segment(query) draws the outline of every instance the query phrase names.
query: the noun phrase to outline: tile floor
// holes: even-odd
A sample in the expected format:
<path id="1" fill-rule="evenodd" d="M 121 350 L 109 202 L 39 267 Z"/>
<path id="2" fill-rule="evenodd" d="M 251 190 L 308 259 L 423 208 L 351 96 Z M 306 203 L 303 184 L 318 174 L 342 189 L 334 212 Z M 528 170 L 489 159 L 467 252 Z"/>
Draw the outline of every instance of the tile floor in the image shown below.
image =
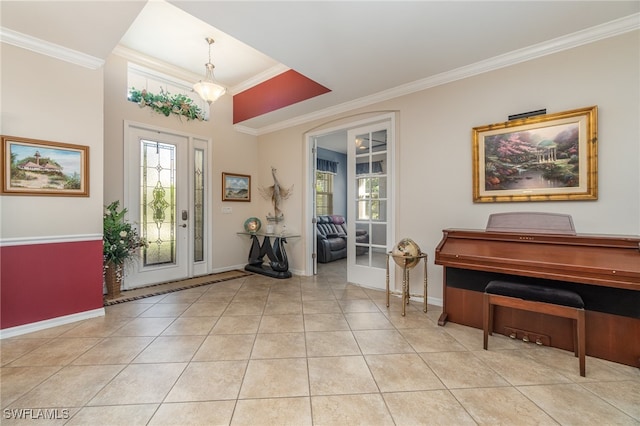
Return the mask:
<path id="1" fill-rule="evenodd" d="M 440 328 L 436 323 L 441 310 L 433 305 L 425 315 L 417 302 L 409 306 L 406 317 L 402 317 L 397 297 L 390 308 L 385 307 L 384 293 L 347 284 L 339 271 L 323 273 L 320 278 L 296 277 L 285 281 L 253 276 L 108 307 L 105 316 L 0 341 L 2 425 L 18 424 L 117 425 L 228 425 L 344 425 L 493 424 L 640 425 L 640 369 L 588 357 L 586 378 L 579 377 L 577 359 L 568 352 L 517 342 L 501 336 L 491 337 L 490 351 L 482 351 L 482 331 L 450 323 Z"/>

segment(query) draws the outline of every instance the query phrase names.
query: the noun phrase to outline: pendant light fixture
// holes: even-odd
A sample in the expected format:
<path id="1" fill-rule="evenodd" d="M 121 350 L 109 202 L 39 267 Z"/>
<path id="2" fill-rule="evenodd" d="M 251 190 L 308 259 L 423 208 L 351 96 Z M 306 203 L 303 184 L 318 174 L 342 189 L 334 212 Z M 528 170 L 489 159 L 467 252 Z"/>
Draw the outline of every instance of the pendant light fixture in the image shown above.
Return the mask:
<path id="1" fill-rule="evenodd" d="M 227 92 L 225 88 L 214 81 L 213 71 L 215 67 L 211 62 L 211 46 L 214 42 L 213 38 L 207 37 L 205 39 L 209 45 L 209 61 L 205 64 L 206 70 L 204 79 L 193 85 L 193 90 L 204 100 L 210 105 Z"/>

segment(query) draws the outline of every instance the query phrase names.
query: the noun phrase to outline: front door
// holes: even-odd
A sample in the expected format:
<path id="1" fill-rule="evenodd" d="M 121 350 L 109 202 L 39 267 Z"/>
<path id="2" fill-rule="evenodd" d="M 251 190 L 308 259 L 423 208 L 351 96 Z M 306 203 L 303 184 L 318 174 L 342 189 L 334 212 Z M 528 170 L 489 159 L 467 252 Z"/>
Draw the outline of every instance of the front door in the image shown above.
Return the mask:
<path id="1" fill-rule="evenodd" d="M 390 123 L 386 122 L 349 130 L 348 135 L 348 188 L 347 192 L 348 230 L 348 249 L 347 278 L 349 282 L 375 288 L 385 288 L 386 258 L 389 242 L 392 238 L 392 201 L 390 188 L 392 188 L 392 149 Z"/>
<path id="2" fill-rule="evenodd" d="M 124 288 L 128 289 L 150 284 L 182 279 L 207 273 L 207 240 L 205 231 L 207 190 L 205 183 L 207 141 L 183 135 L 150 129 L 130 123 L 127 128 L 125 164 L 128 172 L 125 180 L 128 217 L 135 222 L 142 237 L 146 239 L 148 246 L 142 249 L 139 258 L 127 265 L 125 272 Z"/>

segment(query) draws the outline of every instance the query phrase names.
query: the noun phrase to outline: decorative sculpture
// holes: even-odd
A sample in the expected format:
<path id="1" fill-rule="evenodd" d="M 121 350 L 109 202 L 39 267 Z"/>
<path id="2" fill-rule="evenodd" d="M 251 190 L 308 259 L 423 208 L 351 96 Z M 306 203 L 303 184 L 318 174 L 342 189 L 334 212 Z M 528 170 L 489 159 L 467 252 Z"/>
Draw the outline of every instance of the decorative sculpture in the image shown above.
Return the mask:
<path id="1" fill-rule="evenodd" d="M 274 184 L 268 187 L 260 187 L 259 190 L 260 194 L 267 200 L 271 200 L 274 208 L 274 215 L 267 214 L 267 221 L 277 223 L 283 221 L 284 217 L 280 207 L 282 201 L 288 199 L 293 191 L 293 185 L 289 188 L 282 188 L 276 176 L 277 168 L 271 167 Z"/>

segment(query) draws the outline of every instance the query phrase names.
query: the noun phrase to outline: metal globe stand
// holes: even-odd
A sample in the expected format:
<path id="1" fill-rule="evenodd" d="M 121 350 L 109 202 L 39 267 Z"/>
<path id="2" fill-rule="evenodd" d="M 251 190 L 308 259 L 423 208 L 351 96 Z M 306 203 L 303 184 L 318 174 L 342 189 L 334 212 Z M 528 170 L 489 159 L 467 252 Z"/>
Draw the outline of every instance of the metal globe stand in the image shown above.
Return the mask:
<path id="1" fill-rule="evenodd" d="M 411 268 L 407 268 L 407 264 L 416 259 L 424 259 L 424 269 L 423 312 L 427 312 L 427 253 L 422 253 L 417 256 L 404 256 L 394 255 L 393 252 L 388 252 L 386 262 L 386 306 L 390 307 L 390 293 L 391 293 L 389 284 L 390 278 L 390 257 L 394 258 L 395 263 L 402 264 L 403 275 L 402 286 L 402 316 L 406 316 L 406 305 L 408 305 L 411 296 L 410 291 L 410 277 L 409 272 Z M 415 297 L 419 297 L 418 295 L 414 295 Z M 392 293 L 397 294 L 397 291 Z"/>

